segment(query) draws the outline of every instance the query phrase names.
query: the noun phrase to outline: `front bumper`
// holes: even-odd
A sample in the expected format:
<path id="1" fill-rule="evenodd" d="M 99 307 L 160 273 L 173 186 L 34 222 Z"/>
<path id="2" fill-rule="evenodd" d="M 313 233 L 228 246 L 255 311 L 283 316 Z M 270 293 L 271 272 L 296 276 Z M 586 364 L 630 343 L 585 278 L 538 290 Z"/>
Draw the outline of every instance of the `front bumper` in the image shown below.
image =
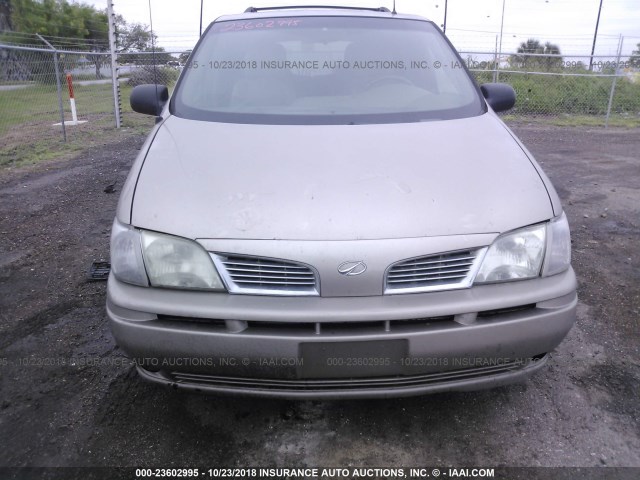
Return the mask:
<path id="1" fill-rule="evenodd" d="M 527 281 L 474 287 L 469 289 L 419 294 L 365 297 L 274 297 L 177 291 L 131 286 L 109 277 L 107 307 L 111 328 L 118 344 L 133 358 L 143 378 L 179 387 L 213 392 L 296 398 L 358 398 L 412 395 L 442 391 L 479 389 L 517 381 L 541 367 L 548 353 L 560 343 L 574 323 L 577 299 L 575 273 L 570 269 L 561 275 Z"/>

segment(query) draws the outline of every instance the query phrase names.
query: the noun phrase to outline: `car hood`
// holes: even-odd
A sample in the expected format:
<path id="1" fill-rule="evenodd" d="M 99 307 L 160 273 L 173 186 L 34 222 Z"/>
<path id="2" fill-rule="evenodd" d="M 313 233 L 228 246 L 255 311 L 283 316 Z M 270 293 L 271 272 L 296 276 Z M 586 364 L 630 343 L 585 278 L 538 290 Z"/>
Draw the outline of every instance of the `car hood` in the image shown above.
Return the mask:
<path id="1" fill-rule="evenodd" d="M 159 128 L 144 161 L 136 184 L 131 213 L 132 224 L 138 227 L 194 238 L 325 240 L 352 240 L 419 237 L 501 232 L 553 218 L 550 197 L 537 169 L 499 119 L 492 113 L 479 116 L 465 119 L 404 124 L 346 125 L 264 125 L 230 124 L 189 120 L 171 116 Z"/>

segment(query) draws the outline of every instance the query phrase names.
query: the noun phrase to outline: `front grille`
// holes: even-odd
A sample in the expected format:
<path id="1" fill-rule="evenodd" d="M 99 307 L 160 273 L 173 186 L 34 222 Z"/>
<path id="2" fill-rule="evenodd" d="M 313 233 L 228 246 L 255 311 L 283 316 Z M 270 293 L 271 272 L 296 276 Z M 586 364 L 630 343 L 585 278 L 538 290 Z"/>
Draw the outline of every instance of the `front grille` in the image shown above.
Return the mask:
<path id="1" fill-rule="evenodd" d="M 284 392 L 305 391 L 342 391 L 346 390 L 407 388 L 443 384 L 460 381 L 496 376 L 522 370 L 547 360 L 547 355 L 543 354 L 527 359 L 517 359 L 496 364 L 486 363 L 461 369 L 414 375 L 403 375 L 388 377 L 372 377 L 341 379 L 284 379 L 229 377 L 190 372 L 170 372 L 169 376 L 175 383 L 196 386 L 219 388 L 272 390 Z"/>
<path id="2" fill-rule="evenodd" d="M 158 321 L 174 324 L 179 323 L 205 326 L 215 330 L 221 329 L 229 333 L 239 333 L 244 332 L 253 335 L 263 335 L 294 336 L 305 335 L 309 336 L 322 335 L 348 335 L 352 336 L 378 334 L 378 335 L 417 332 L 422 332 L 434 327 L 443 325 L 454 321 L 454 316 L 445 316 L 410 319 L 370 321 L 330 322 L 291 322 L 255 320 L 229 320 L 194 317 L 186 317 L 158 314 L 157 317 Z"/>
<path id="3" fill-rule="evenodd" d="M 273 295 L 319 295 L 317 275 L 313 269 L 306 265 L 289 261 L 259 257 L 238 255 L 213 254 L 214 261 L 230 292 L 235 293 L 243 293 Z"/>
<path id="4" fill-rule="evenodd" d="M 329 335 L 365 336 L 373 334 L 382 335 L 387 334 L 391 335 L 415 332 L 425 332 L 432 329 L 451 328 L 468 328 L 468 324 L 458 322 L 455 315 L 402 319 L 367 321 L 324 322 L 313 322 L 297 321 L 293 322 L 260 320 L 228 320 L 213 318 L 187 317 L 157 314 L 158 321 L 165 322 L 191 324 L 197 324 L 217 329 L 223 329 L 229 333 L 238 333 L 245 332 L 254 335 L 302 336 Z M 536 303 L 493 310 L 485 310 L 477 312 L 477 320 L 507 321 L 535 314 Z"/>
<path id="5" fill-rule="evenodd" d="M 387 272 L 385 280 L 385 294 L 407 293 L 470 287 L 472 281 L 484 253 L 485 249 L 472 249 L 420 257 L 402 261 L 391 266 Z"/>
<path id="6" fill-rule="evenodd" d="M 247 321 L 247 326 L 253 335 L 268 334 L 286 335 L 295 332 L 310 335 L 351 335 L 392 334 L 424 331 L 432 327 L 448 322 L 453 322 L 455 316 L 441 316 L 428 318 L 412 319 L 369 321 L 325 322 L 295 322 L 261 321 Z"/>

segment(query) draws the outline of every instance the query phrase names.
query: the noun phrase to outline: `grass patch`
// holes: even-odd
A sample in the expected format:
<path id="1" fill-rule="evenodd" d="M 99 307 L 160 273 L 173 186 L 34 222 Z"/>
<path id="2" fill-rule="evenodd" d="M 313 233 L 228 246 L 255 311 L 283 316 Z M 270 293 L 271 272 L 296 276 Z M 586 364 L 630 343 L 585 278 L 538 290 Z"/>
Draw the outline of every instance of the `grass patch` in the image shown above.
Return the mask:
<path id="1" fill-rule="evenodd" d="M 111 83 L 74 86 L 78 114 L 78 118 L 88 122 L 77 126 L 66 125 L 67 142 L 64 142 L 61 127 L 52 125 L 60 121 L 56 86 L 39 84 L 22 89 L 6 91 L 0 91 L 0 169 L 22 167 L 48 161 L 69 159 L 87 149 L 113 142 L 126 136 L 148 133 L 154 125 L 154 119 L 149 116 L 133 113 L 129 105 L 128 99 L 132 88 L 121 83 L 122 113 L 122 126 L 119 130 L 115 128 L 114 108 Z M 63 104 L 66 122 L 71 120 L 71 116 L 67 90 L 63 89 Z"/>
<path id="2" fill-rule="evenodd" d="M 596 116 L 590 115 L 570 115 L 548 116 L 530 116 L 509 114 L 501 115 L 501 117 L 506 123 L 515 124 L 529 124 L 549 126 L 570 127 L 605 127 L 605 117 L 600 115 Z M 612 115 L 609 120 L 608 126 L 616 128 L 640 128 L 640 116 L 634 116 Z"/>
<path id="3" fill-rule="evenodd" d="M 613 79 L 609 77 L 600 77 L 596 75 L 588 75 L 579 77 L 529 74 L 524 72 L 512 73 L 504 72 L 500 74 L 499 81 L 511 85 L 516 92 L 517 98 L 513 113 L 521 115 L 553 115 L 560 116 L 564 114 L 577 115 L 591 115 L 604 117 L 607 111 Z M 612 114 L 634 116 L 640 114 L 640 83 L 634 82 L 630 78 L 621 77 L 617 81 L 612 104 Z M 492 81 L 490 72 L 474 72 L 477 82 L 483 83 Z"/>
<path id="4" fill-rule="evenodd" d="M 43 122 L 55 123 L 60 122 L 60 113 L 56 85 L 37 84 L 28 87 L 19 89 L 0 91 L 0 137 L 8 131 L 17 126 L 32 122 L 36 119 Z M 95 114 L 109 114 L 113 116 L 114 108 L 111 82 L 103 84 L 83 85 L 74 86 L 77 110 L 79 119 L 84 119 L 85 116 Z M 70 106 L 67 88 L 65 84 L 62 93 L 62 102 L 66 120 L 71 120 Z M 132 88 L 125 84 L 120 84 L 121 99 L 128 99 Z M 121 108 L 122 113 L 127 113 L 131 111 L 128 101 L 123 101 Z"/>
<path id="5" fill-rule="evenodd" d="M 83 147 L 79 141 L 75 141 L 57 144 L 48 140 L 38 140 L 27 145 L 19 149 L 3 147 L 0 151 L 0 167 L 21 167 L 55 159 L 66 159 L 81 151 Z"/>
<path id="6" fill-rule="evenodd" d="M 78 155 L 84 151 L 118 141 L 133 135 L 139 135 L 148 133 L 154 125 L 154 118 L 138 114 L 126 116 L 121 129 L 116 129 L 112 118 L 97 115 L 89 116 L 89 123 L 67 127 L 67 141 L 63 142 L 60 127 L 50 127 L 44 132 L 41 125 L 37 123 L 25 124 L 16 129 L 12 129 L 8 134 L 3 137 L 3 142 L 0 147 L 0 170 L 26 167 L 44 162 L 66 160 Z"/>

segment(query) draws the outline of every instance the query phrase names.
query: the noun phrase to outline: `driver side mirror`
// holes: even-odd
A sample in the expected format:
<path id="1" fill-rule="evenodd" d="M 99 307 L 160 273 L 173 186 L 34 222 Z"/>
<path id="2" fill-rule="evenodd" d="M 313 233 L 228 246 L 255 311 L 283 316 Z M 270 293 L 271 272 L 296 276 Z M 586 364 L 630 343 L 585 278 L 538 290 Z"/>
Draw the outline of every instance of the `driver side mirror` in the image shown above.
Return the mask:
<path id="1" fill-rule="evenodd" d="M 514 90 L 510 85 L 503 83 L 488 83 L 480 85 L 480 89 L 488 104 L 495 112 L 505 111 L 508 110 L 514 106 L 516 99 L 516 94 Z"/>
<path id="2" fill-rule="evenodd" d="M 134 87 L 130 96 L 130 104 L 132 109 L 136 112 L 144 114 L 159 116 L 161 113 L 169 97 L 168 89 L 166 86 L 158 84 L 145 84 Z"/>

